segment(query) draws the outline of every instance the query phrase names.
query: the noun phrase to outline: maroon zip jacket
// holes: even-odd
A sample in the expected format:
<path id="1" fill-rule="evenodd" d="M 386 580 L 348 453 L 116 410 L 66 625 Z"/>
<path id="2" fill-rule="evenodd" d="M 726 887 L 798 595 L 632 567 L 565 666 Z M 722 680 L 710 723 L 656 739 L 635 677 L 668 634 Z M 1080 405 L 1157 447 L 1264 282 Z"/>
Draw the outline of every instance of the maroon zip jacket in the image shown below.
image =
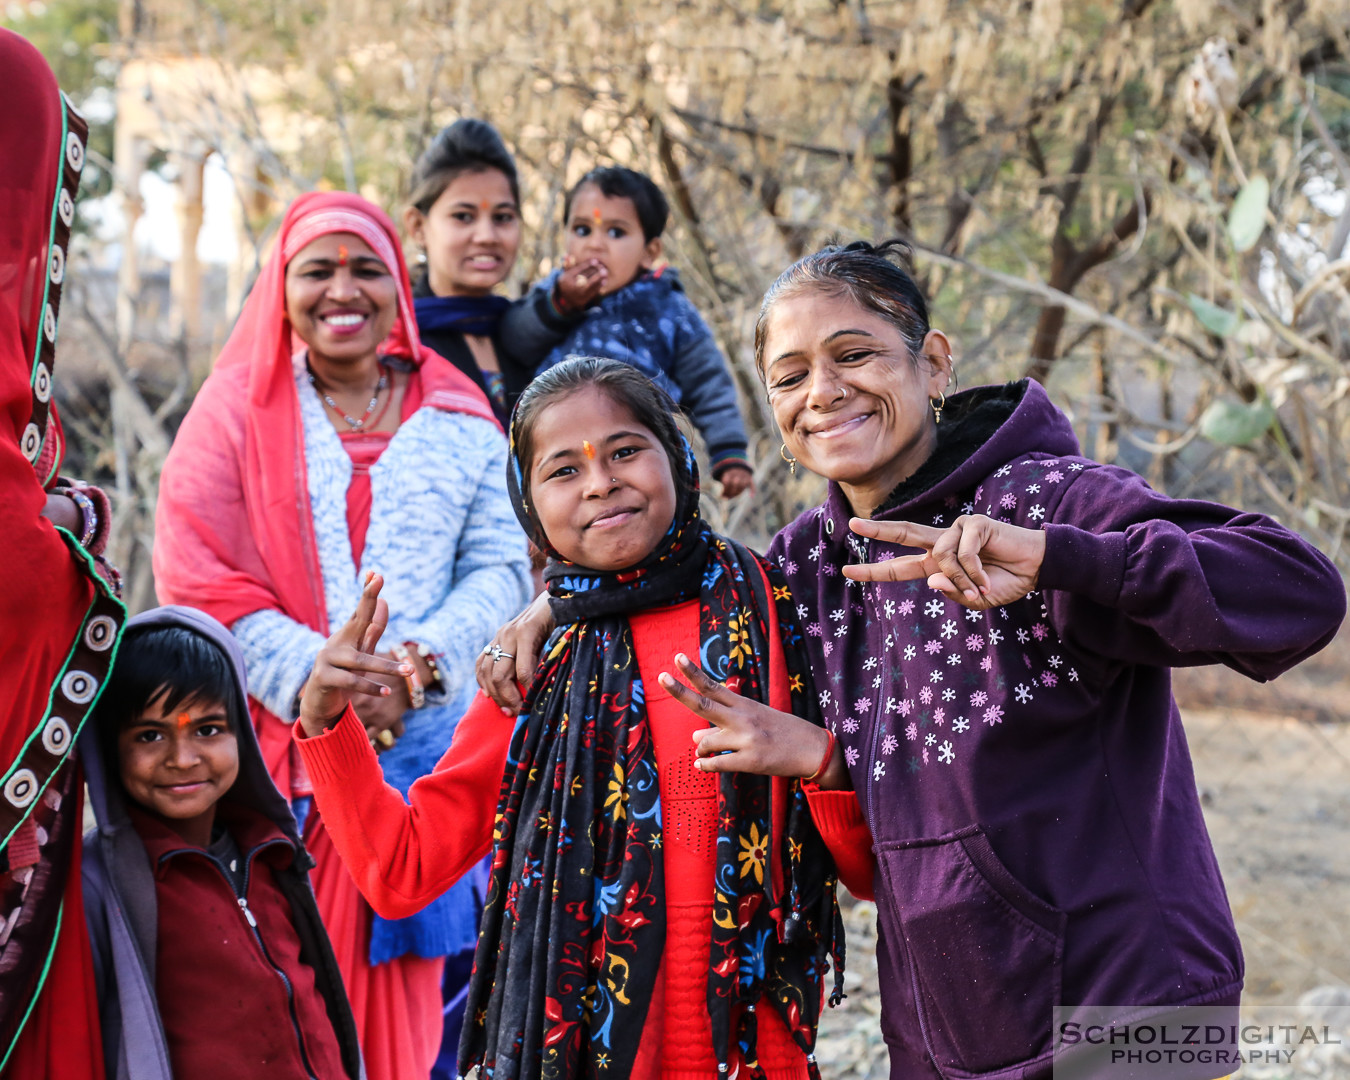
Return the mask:
<path id="1" fill-rule="evenodd" d="M 248 874 L 240 897 L 215 859 L 133 805 L 127 811 L 154 868 L 158 917 L 156 997 L 175 1077 L 197 1080 L 346 1080 L 337 1040 L 312 968 L 300 960 L 301 942 L 292 921 L 292 906 L 273 878 L 273 869 L 282 870 L 295 859 L 295 847 L 279 828 L 262 814 L 223 801 L 217 805 L 217 818 L 231 831 Z"/>
<path id="2" fill-rule="evenodd" d="M 1243 978 L 1241 950 L 1202 814 L 1183 728 L 1171 692 L 1170 667 L 1222 662 L 1259 681 L 1274 677 L 1327 644 L 1345 615 L 1342 577 L 1322 554 L 1269 518 L 1199 501 L 1167 499 L 1131 472 L 1082 459 L 1071 426 L 1035 382 L 977 388 L 948 400 L 934 455 L 895 492 L 875 517 L 944 526 L 963 513 L 979 513 L 1047 533 L 1038 591 L 991 612 L 968 611 L 918 581 L 862 585 L 843 578 L 840 566 L 912 552 L 849 533 L 850 507 L 839 488 L 780 533 L 771 549 L 801 606 L 816 688 L 840 742 L 875 843 L 879 921 L 878 970 L 893 1078 L 1049 1077 L 1053 1006 L 1078 1004 L 1152 1006 L 1237 1003 Z"/>

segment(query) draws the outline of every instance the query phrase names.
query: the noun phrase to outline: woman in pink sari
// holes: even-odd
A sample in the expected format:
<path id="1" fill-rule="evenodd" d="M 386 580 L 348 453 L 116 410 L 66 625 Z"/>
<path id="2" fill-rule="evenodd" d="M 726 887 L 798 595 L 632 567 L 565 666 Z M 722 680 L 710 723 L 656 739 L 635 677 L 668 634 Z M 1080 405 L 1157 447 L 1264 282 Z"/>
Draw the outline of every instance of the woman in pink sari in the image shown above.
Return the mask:
<path id="1" fill-rule="evenodd" d="M 447 747 L 475 657 L 497 625 L 524 602 L 529 581 L 525 545 L 505 489 L 506 441 L 481 390 L 418 339 L 408 277 L 393 225 L 381 210 L 353 194 L 305 194 L 288 209 L 273 251 L 208 379 L 179 431 L 162 476 L 154 560 L 160 600 L 203 608 L 231 628 L 247 657 L 251 709 L 272 777 L 302 818 L 309 808 L 310 786 L 291 747 L 289 727 L 304 680 L 328 633 L 354 610 L 367 571 L 386 575 L 393 617 L 380 648 L 416 665 L 414 678 L 393 681 L 367 727 L 391 782 L 432 767 Z M 315 891 L 346 982 L 371 1080 L 427 1077 L 441 1040 L 440 957 L 461 947 L 455 911 L 434 912 L 421 922 L 375 920 L 334 851 L 317 812 L 304 825 Z"/>

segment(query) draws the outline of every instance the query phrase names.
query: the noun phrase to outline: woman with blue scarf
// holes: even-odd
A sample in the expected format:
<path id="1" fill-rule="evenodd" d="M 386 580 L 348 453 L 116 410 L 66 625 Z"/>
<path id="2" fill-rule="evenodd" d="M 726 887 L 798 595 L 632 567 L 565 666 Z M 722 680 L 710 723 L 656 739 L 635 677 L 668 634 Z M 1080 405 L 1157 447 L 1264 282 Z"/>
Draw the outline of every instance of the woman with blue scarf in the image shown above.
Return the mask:
<path id="1" fill-rule="evenodd" d="M 518 182 L 514 161 L 495 128 L 482 120 L 462 119 L 438 132 L 414 167 L 411 199 L 404 216 L 405 229 L 421 252 L 425 270 L 414 283 L 416 318 L 422 340 L 483 388 L 502 427 L 508 424 L 512 404 L 533 375 L 533 366 L 515 362 L 502 346 L 498 327 L 511 301 L 492 292 L 513 269 L 521 237 Z"/>

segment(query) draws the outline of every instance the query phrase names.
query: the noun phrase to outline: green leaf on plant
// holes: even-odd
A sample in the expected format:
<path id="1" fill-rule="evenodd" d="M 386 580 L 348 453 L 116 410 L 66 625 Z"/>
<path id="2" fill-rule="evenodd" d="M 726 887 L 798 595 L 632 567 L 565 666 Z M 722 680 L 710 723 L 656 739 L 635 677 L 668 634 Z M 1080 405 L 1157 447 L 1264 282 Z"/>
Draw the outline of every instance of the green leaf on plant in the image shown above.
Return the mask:
<path id="1" fill-rule="evenodd" d="M 1264 176 L 1258 173 L 1251 178 L 1238 194 L 1229 213 L 1228 224 L 1228 235 L 1237 252 L 1246 252 L 1255 246 L 1265 228 L 1265 218 L 1271 186 Z"/>
<path id="2" fill-rule="evenodd" d="M 1224 445 L 1238 447 L 1247 446 L 1262 436 L 1275 421 L 1275 411 L 1267 401 L 1259 400 L 1249 404 L 1222 400 L 1210 405 L 1200 419 L 1200 432 L 1211 441 Z"/>
<path id="3" fill-rule="evenodd" d="M 1211 333 L 1220 337 L 1229 337 L 1239 328 L 1239 318 L 1236 314 L 1218 306 L 1191 292 L 1187 297 L 1189 307 L 1200 323 Z"/>

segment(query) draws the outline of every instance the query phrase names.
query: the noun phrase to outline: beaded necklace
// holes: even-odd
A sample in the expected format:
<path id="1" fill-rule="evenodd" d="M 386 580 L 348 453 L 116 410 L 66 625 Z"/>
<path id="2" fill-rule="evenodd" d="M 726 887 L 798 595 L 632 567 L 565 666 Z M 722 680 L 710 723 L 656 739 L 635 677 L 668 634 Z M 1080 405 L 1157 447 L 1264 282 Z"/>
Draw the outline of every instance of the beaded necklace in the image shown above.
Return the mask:
<path id="1" fill-rule="evenodd" d="M 388 386 L 388 373 L 383 367 L 383 361 L 381 360 L 381 374 L 370 400 L 362 416 L 358 418 L 348 415 L 318 383 L 314 372 L 306 359 L 306 367 L 309 381 L 328 407 L 341 416 L 353 431 L 362 431 L 378 403 L 380 395 Z"/>

